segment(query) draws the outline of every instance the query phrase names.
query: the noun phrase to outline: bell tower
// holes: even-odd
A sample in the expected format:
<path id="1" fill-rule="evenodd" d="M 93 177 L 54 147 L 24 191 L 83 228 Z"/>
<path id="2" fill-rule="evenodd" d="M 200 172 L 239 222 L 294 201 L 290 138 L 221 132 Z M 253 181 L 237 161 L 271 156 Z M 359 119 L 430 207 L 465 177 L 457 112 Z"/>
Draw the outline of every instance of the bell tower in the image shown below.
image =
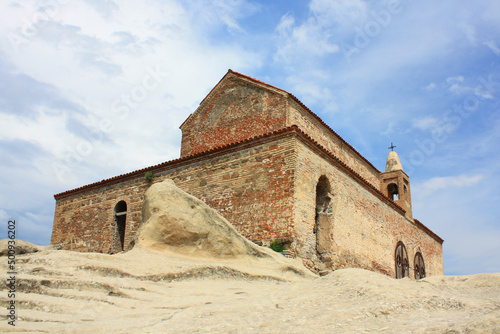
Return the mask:
<path id="1" fill-rule="evenodd" d="M 411 197 L 409 177 L 403 170 L 398 154 L 393 149 L 396 147 L 391 143 L 390 151 L 387 159 L 385 171 L 380 174 L 380 187 L 381 192 L 391 199 L 402 208 L 406 211 L 406 217 L 412 220 L 412 214 Z"/>

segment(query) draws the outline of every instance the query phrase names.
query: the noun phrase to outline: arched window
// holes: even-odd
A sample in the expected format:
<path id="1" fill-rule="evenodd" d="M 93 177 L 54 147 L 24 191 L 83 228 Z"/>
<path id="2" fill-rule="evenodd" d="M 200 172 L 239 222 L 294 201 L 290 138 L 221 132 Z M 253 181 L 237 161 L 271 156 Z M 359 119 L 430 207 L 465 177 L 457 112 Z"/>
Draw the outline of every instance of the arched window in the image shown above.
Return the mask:
<path id="1" fill-rule="evenodd" d="M 114 209 L 116 226 L 117 227 L 117 231 L 120 243 L 120 249 L 124 251 L 125 231 L 126 223 L 127 205 L 125 201 L 121 201 L 116 204 Z"/>
<path id="2" fill-rule="evenodd" d="M 395 253 L 396 276 L 397 279 L 403 278 L 408 276 L 409 272 L 409 265 L 407 252 L 404 243 L 400 241 L 397 245 Z"/>
<path id="3" fill-rule="evenodd" d="M 397 184 L 393 183 L 392 183 L 387 186 L 388 191 L 388 195 L 390 199 L 391 198 L 394 201 L 399 199 L 399 193 Z"/>
<path id="4" fill-rule="evenodd" d="M 316 252 L 320 257 L 330 251 L 332 247 L 331 230 L 332 229 L 331 222 L 333 212 L 331 203 L 332 199 L 330 183 L 325 175 L 320 177 L 316 186 L 316 211 L 314 231 L 316 235 Z"/>
<path id="5" fill-rule="evenodd" d="M 422 254 L 419 252 L 417 252 L 415 256 L 414 263 L 415 279 L 421 279 L 425 277 L 426 277 L 425 266 L 424 260 Z"/>

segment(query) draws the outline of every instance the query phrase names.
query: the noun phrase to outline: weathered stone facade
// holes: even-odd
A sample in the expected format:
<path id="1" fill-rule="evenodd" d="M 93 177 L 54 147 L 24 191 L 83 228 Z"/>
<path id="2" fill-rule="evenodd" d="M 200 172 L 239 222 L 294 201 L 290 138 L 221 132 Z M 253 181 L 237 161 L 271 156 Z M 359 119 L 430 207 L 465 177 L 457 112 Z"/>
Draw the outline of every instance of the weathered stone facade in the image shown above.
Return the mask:
<path id="1" fill-rule="evenodd" d="M 258 244 L 267 245 L 277 238 L 286 244 L 287 254 L 299 256 L 311 267 L 324 268 L 362 267 L 396 277 L 397 263 L 411 273 L 418 252 L 423 256 L 427 275 L 443 274 L 442 239 L 412 217 L 409 179 L 402 169 L 394 168 L 382 173 L 363 157 L 290 93 L 230 70 L 181 127 L 183 133 L 181 158 L 55 195 L 56 209 L 51 243 L 66 249 L 111 253 L 132 247 L 135 234 L 141 223 L 141 212 L 144 193 L 152 183 L 144 178 L 145 172 L 153 172 L 153 182 L 159 182 L 167 178 L 173 179 L 178 186 L 215 208 L 237 228 L 244 236 Z M 399 259 L 396 249 L 401 242 L 405 248 L 408 260 Z"/>

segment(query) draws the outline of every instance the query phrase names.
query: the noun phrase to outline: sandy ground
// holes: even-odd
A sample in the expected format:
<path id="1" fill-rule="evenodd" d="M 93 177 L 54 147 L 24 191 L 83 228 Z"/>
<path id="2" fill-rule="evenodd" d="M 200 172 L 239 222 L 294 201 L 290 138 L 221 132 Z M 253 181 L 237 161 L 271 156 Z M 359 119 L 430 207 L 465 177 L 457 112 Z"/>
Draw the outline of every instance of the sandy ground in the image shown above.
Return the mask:
<path id="1" fill-rule="evenodd" d="M 16 327 L 9 326 L 4 314 L 8 300 L 6 286 L 2 286 L 0 297 L 3 311 L 0 326 L 0 332 L 59 333 L 315 333 L 500 333 L 500 274 L 485 274 L 457 277 L 431 277 L 418 281 L 409 279 L 397 280 L 375 273 L 359 269 L 342 269 L 320 278 L 297 269 L 301 261 L 272 263 L 245 257 L 222 260 L 186 257 L 175 254 L 136 248 L 130 252 L 117 255 L 110 255 L 49 250 L 17 256 Z M 7 257 L 0 257 L 1 279 L 7 280 Z"/>

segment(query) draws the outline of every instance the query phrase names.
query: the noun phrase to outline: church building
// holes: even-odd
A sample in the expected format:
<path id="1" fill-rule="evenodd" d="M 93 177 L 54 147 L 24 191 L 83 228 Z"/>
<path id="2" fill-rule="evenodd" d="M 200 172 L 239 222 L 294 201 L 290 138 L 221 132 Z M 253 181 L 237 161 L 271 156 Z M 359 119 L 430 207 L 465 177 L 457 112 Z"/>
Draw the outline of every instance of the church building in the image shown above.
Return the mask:
<path id="1" fill-rule="evenodd" d="M 229 70 L 181 126 L 182 138 L 180 158 L 56 194 L 56 206 L 51 243 L 63 249 L 87 252 L 116 253 L 133 248 L 135 234 L 141 224 L 141 212 L 145 192 L 153 183 L 171 179 L 182 189 L 205 202 L 230 221 L 241 234 L 257 244 L 267 246 L 274 240 L 284 245 L 284 255 L 302 258 L 305 265 L 317 271 L 351 267 L 364 268 L 398 278 L 409 276 L 415 278 L 443 274 L 442 239 L 419 221 L 413 217 L 410 182 L 395 151 L 389 153 L 385 170 L 381 172 L 293 95 L 288 92 L 245 75 Z"/>

